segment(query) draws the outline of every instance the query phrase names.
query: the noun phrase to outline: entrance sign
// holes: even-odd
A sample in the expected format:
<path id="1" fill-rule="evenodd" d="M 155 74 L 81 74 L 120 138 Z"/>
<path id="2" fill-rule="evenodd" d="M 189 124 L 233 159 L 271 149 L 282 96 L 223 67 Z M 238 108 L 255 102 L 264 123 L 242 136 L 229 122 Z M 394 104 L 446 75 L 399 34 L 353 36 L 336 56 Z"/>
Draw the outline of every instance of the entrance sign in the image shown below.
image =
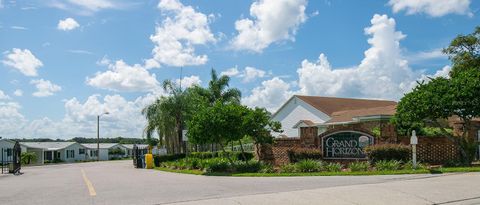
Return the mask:
<path id="1" fill-rule="evenodd" d="M 326 136 L 322 138 L 322 142 L 323 152 L 324 158 L 337 159 L 362 159 L 366 158 L 363 148 L 374 143 L 374 138 L 364 133 L 353 131 L 341 131 Z"/>

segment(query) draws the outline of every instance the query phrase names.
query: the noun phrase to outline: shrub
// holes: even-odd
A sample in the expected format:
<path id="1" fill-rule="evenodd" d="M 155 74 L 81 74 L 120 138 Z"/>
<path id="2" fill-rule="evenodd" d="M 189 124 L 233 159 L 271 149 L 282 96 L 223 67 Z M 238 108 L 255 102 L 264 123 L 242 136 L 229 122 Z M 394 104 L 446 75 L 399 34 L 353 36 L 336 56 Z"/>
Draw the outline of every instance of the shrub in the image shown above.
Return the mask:
<path id="1" fill-rule="evenodd" d="M 370 162 L 374 163 L 381 160 L 394 160 L 406 162 L 410 159 L 410 147 L 406 145 L 394 144 L 382 144 L 378 145 L 366 146 L 365 151 L 367 155 Z"/>
<path id="2" fill-rule="evenodd" d="M 280 172 L 285 173 L 292 173 L 296 172 L 296 165 L 291 163 L 283 165 L 280 168 Z"/>
<path id="3" fill-rule="evenodd" d="M 274 167 L 271 164 L 261 163 L 261 169 L 258 171 L 261 173 L 274 173 L 275 171 Z"/>
<path id="4" fill-rule="evenodd" d="M 260 162 L 255 160 L 252 160 L 248 161 L 248 163 L 245 161 L 236 161 L 235 164 L 235 170 L 238 172 L 240 172 L 245 173 L 243 172 L 252 173 L 258 172 L 263 168 L 264 168 L 263 164 Z"/>
<path id="5" fill-rule="evenodd" d="M 221 158 L 230 158 L 234 160 L 244 160 L 244 158 L 241 152 L 233 152 L 230 151 L 226 152 L 194 152 L 190 153 L 188 157 L 192 158 L 207 159 L 220 157 Z M 254 158 L 254 154 L 251 152 L 246 152 L 244 153 L 246 160 L 247 161 L 251 160 Z"/>
<path id="6" fill-rule="evenodd" d="M 444 167 L 458 167 L 462 166 L 462 162 L 459 160 L 447 160 L 449 161 L 445 161 L 443 164 Z"/>
<path id="7" fill-rule="evenodd" d="M 229 160 L 224 158 L 210 158 L 212 159 L 208 159 L 204 160 L 203 167 L 204 170 L 209 173 L 216 172 L 224 172 L 231 171 L 231 168 Z"/>
<path id="8" fill-rule="evenodd" d="M 401 162 L 396 160 L 380 160 L 375 163 L 375 166 L 378 171 L 384 171 L 395 170 L 399 170 L 401 167 Z"/>
<path id="9" fill-rule="evenodd" d="M 185 154 L 173 154 L 169 155 L 154 155 L 153 157 L 155 166 L 161 166 L 159 165 L 163 162 L 170 161 L 174 161 L 176 160 L 185 158 Z"/>
<path id="10" fill-rule="evenodd" d="M 342 169 L 343 165 L 339 163 L 329 163 L 324 166 L 325 170 L 329 171 L 330 172 L 340 172 Z"/>
<path id="11" fill-rule="evenodd" d="M 289 150 L 288 152 L 288 156 L 290 160 L 290 162 L 294 163 L 299 162 L 303 160 L 308 159 L 318 160 L 322 159 L 322 153 L 317 149 L 308 149 L 302 148 L 304 149 L 299 149 Z"/>
<path id="12" fill-rule="evenodd" d="M 218 157 L 218 152 L 194 152 L 190 153 L 188 157 L 193 158 L 204 159 L 208 159 Z"/>
<path id="13" fill-rule="evenodd" d="M 296 166 L 296 170 L 300 172 L 316 172 L 321 171 L 322 167 L 322 163 L 321 162 L 310 159 L 307 159 L 300 161 L 295 164 Z"/>
<path id="14" fill-rule="evenodd" d="M 413 170 L 413 162 L 411 161 L 406 162 L 405 164 L 403 164 L 402 168 L 406 170 Z M 425 169 L 428 167 L 424 164 L 419 162 L 417 162 L 417 166 L 416 169 Z"/>
<path id="15" fill-rule="evenodd" d="M 349 166 L 350 170 L 354 172 L 359 171 L 368 171 L 369 166 L 370 166 L 369 162 L 365 162 L 357 161 L 358 162 L 353 162 L 349 164 Z"/>

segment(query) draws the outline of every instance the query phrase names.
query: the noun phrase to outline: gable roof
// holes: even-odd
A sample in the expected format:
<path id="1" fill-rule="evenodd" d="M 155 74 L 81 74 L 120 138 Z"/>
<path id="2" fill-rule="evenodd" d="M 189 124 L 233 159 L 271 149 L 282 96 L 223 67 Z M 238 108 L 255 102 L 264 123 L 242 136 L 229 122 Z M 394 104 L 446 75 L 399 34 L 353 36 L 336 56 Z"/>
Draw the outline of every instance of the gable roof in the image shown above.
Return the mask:
<path id="1" fill-rule="evenodd" d="M 376 116 L 392 116 L 395 114 L 396 110 L 396 105 L 390 105 L 388 106 L 378 107 L 362 109 L 352 110 L 346 110 L 334 112 L 332 113 L 331 118 L 327 123 L 347 122 L 352 121 L 357 117 Z"/>
<path id="2" fill-rule="evenodd" d="M 332 117 L 335 112 L 346 111 L 351 110 L 349 111 L 356 110 L 367 110 L 371 108 L 375 108 L 392 106 L 396 106 L 397 103 L 395 101 L 379 100 L 363 99 L 343 98 L 329 97 L 313 96 L 309 96 L 295 95 L 295 96 L 316 109 Z M 336 114 L 339 115 L 339 113 Z"/>
<path id="3" fill-rule="evenodd" d="M 120 145 L 117 143 L 99 143 L 99 148 L 102 149 L 109 149 L 117 145 Z M 84 146 L 90 149 L 97 149 L 97 143 L 88 143 L 84 144 L 81 144 Z"/>
<path id="4" fill-rule="evenodd" d="M 146 144 L 136 144 L 136 146 L 140 149 L 147 149 L 148 147 L 148 145 Z M 133 149 L 134 144 L 122 144 L 122 146 L 126 147 L 128 149 Z"/>
<path id="5" fill-rule="evenodd" d="M 72 145 L 78 143 L 76 142 L 23 142 L 19 143 L 29 148 L 34 148 L 48 150 L 58 150 L 66 148 Z"/>

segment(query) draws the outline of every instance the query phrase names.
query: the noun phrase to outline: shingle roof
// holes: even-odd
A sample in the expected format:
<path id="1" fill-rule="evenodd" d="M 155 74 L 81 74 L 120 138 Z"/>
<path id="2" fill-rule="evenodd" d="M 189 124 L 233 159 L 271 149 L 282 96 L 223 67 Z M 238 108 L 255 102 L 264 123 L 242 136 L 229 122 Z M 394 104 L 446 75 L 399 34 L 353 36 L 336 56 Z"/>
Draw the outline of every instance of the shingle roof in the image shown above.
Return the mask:
<path id="1" fill-rule="evenodd" d="M 373 108 L 392 106 L 398 104 L 394 101 L 364 99 L 342 98 L 331 97 L 311 96 L 307 96 L 297 95 L 295 96 L 312 106 L 316 109 L 330 116 L 335 112 L 351 110 L 357 110 Z"/>
<path id="2" fill-rule="evenodd" d="M 71 145 L 77 143 L 75 142 L 21 142 L 20 144 L 30 148 L 34 148 L 48 150 L 58 150 L 66 148 Z"/>
<path id="3" fill-rule="evenodd" d="M 118 145 L 118 143 L 99 143 L 99 148 L 102 149 L 109 149 L 116 145 Z M 97 143 L 89 143 L 85 144 L 81 144 L 84 146 L 90 149 L 97 149 Z"/>
<path id="4" fill-rule="evenodd" d="M 396 110 L 396 105 L 388 105 L 390 106 L 378 107 L 371 108 L 352 110 L 347 110 L 339 111 L 332 113 L 331 118 L 327 123 L 346 122 L 353 121 L 353 118 L 357 117 L 374 116 L 392 116 L 395 114 Z"/>

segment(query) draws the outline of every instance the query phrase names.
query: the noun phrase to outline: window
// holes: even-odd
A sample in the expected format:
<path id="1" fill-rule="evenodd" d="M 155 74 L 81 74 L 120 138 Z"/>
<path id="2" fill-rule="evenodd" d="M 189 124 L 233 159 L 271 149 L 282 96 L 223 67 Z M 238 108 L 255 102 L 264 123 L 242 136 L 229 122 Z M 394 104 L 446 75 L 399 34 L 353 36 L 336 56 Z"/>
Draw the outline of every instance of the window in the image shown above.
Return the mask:
<path id="1" fill-rule="evenodd" d="M 12 156 L 12 149 L 11 148 L 7 148 L 6 150 L 7 154 L 7 158 L 8 157 Z"/>
<path id="2" fill-rule="evenodd" d="M 79 149 L 79 153 L 80 155 L 85 154 L 85 149 Z"/>
<path id="3" fill-rule="evenodd" d="M 74 158 L 75 157 L 75 153 L 74 150 L 67 150 L 66 153 L 67 154 L 66 158 Z"/>
<path id="4" fill-rule="evenodd" d="M 90 156 L 93 157 L 97 156 L 97 152 L 98 154 L 97 150 L 90 150 Z"/>

